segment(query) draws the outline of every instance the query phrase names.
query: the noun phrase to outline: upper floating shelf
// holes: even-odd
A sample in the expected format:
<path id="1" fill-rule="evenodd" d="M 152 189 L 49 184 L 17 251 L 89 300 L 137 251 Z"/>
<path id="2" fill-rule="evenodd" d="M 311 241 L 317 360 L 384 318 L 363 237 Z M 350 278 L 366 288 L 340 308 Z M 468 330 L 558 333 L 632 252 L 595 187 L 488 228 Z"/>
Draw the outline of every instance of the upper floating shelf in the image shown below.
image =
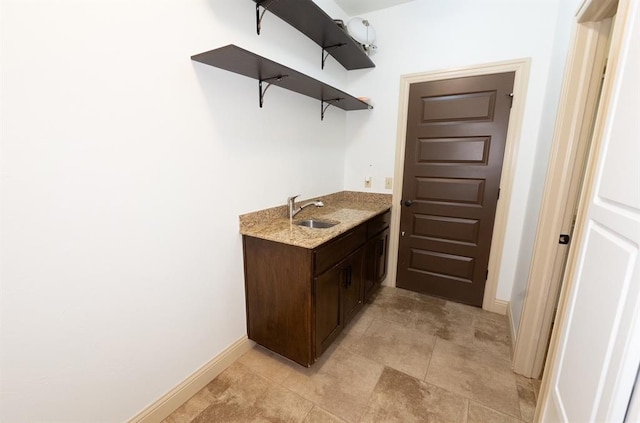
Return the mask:
<path id="1" fill-rule="evenodd" d="M 333 105 L 347 111 L 373 109 L 370 105 L 344 92 L 297 71 L 231 44 L 220 48 L 192 56 L 192 60 L 253 78 L 259 80 L 260 106 L 261 108 L 264 94 L 271 84 L 317 99 L 321 101 L 321 118 L 325 117 L 324 112 L 329 105 Z M 263 89 L 263 83 L 269 84 Z"/>
<path id="2" fill-rule="evenodd" d="M 360 45 L 344 30 L 337 25 L 332 18 L 328 15 L 311 0 L 253 0 L 256 4 L 256 14 L 258 35 L 260 32 L 261 22 L 264 11 L 260 14 L 260 7 L 274 14 L 310 38 L 322 48 L 322 64 L 324 68 L 325 51 L 336 59 L 346 70 L 351 70 L 376 67 Z"/>

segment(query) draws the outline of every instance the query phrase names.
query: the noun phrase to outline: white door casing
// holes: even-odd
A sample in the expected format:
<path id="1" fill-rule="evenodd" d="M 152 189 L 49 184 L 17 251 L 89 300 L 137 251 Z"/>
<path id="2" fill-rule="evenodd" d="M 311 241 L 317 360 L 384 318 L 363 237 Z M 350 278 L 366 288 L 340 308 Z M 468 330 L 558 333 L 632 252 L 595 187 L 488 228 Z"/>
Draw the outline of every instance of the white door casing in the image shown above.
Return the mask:
<path id="1" fill-rule="evenodd" d="M 561 233 L 570 234 L 573 226 L 573 215 L 579 198 L 579 187 L 584 177 L 583 160 L 590 142 L 610 39 L 611 18 L 596 22 L 575 22 L 572 46 L 567 62 L 547 174 L 525 297 L 513 353 L 513 371 L 526 377 L 539 378 L 544 366 L 564 268 L 569 245 L 559 245 L 558 240 Z"/>
<path id="2" fill-rule="evenodd" d="M 621 0 L 619 4 L 599 114 L 594 133 L 594 153 L 588 165 L 587 178 L 577 225 L 575 244 L 572 249 L 560 303 L 558 323 L 554 333 L 535 421 L 550 422 L 623 422 L 640 363 L 640 86 L 640 0 Z"/>

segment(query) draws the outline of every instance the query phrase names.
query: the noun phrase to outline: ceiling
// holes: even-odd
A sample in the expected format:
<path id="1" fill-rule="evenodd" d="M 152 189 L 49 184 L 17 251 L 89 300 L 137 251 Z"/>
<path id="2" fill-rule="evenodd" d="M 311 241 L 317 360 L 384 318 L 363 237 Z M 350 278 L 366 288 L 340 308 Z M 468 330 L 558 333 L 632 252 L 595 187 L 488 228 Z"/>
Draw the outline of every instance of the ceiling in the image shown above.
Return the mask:
<path id="1" fill-rule="evenodd" d="M 409 2 L 415 0 L 334 0 L 349 16 L 358 16 L 358 15 L 386 8 Z"/>

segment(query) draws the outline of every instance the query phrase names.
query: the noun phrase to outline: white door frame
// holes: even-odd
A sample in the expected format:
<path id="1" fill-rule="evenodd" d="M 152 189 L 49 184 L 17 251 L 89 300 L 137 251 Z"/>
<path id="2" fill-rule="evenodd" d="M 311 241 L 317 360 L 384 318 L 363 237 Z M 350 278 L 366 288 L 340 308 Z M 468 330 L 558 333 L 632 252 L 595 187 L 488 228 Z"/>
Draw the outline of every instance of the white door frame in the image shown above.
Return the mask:
<path id="1" fill-rule="evenodd" d="M 553 386 L 562 365 L 562 350 L 567 342 L 567 328 L 572 322 L 571 310 L 577 300 L 573 292 L 580 284 L 580 273 L 582 265 L 579 261 L 583 249 L 588 242 L 585 238 L 592 228 L 588 210 L 598 201 L 592 199 L 599 190 L 596 181 L 600 172 L 598 168 L 606 153 L 602 152 L 601 145 L 609 135 L 607 126 L 616 114 L 615 104 L 618 79 L 625 71 L 621 47 L 629 48 L 635 40 L 631 41 L 631 23 L 635 23 L 637 32 L 640 0 L 591 0 L 585 0 L 577 25 L 581 25 L 584 19 L 599 21 L 615 13 L 616 17 L 612 35 L 611 47 L 601 99 L 598 108 L 598 116 L 594 132 L 592 150 L 587 166 L 575 234 L 576 243 L 571 247 L 558 308 L 557 324 L 554 328 L 534 421 L 560 421 L 561 416 L 553 411 L 553 404 L 558 405 L 558 392 Z M 640 346 L 640 297 L 636 288 L 632 294 L 624 297 L 625 303 L 617 309 L 616 324 L 612 337 L 618 343 L 607 347 L 607 365 L 611 364 L 611 358 L 615 353 L 616 365 L 605 369 L 593 369 L 600 372 L 600 390 L 596 402 L 584 406 L 607 416 L 597 421 L 623 421 L 625 406 L 629 407 L 626 421 L 636 421 L 640 413 L 637 396 L 628 397 L 637 375 Z M 631 275 L 629 286 L 636 286 Z M 624 329 L 620 323 L 624 319 Z"/>
<path id="2" fill-rule="evenodd" d="M 567 247 L 557 244 L 560 233 L 570 233 L 571 223 L 565 220 L 565 211 L 569 208 L 574 210 L 576 194 L 571 192 L 576 167 L 576 156 L 589 142 L 594 121 L 603 70 L 606 63 L 609 41 L 610 23 L 608 19 L 615 10 L 606 6 L 604 15 L 589 11 L 596 22 L 577 22 L 574 28 L 572 47 L 568 57 L 559 106 L 541 208 L 523 308 L 514 348 L 513 365 L 515 373 L 534 378 L 540 377 L 544 364 L 559 291 L 561 273 L 557 271 L 559 254 L 564 254 Z M 591 9 L 582 7 L 577 19 L 582 19 L 583 14 Z"/>
<path id="3" fill-rule="evenodd" d="M 394 206 L 392 215 L 389 253 L 389 275 L 386 284 L 396 286 L 400 220 L 400 208 L 404 170 L 407 117 L 410 84 L 465 77 L 510 72 L 515 72 L 514 91 L 514 99 L 509 119 L 502 173 L 500 183 L 501 197 L 497 205 L 488 268 L 489 276 L 486 282 L 483 303 L 483 309 L 506 315 L 508 302 L 496 299 L 500 265 L 504 244 L 508 211 L 512 193 L 512 188 L 525 104 L 530 65 L 530 58 L 512 60 L 460 68 L 405 75 L 401 77 L 394 181 L 392 201 Z"/>

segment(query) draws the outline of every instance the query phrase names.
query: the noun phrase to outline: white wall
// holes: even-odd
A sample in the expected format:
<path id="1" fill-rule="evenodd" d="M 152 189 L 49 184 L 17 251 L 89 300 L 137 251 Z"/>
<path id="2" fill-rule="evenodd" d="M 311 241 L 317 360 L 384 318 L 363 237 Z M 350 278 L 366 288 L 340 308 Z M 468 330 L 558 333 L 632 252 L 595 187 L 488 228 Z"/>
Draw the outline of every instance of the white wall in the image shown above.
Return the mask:
<path id="1" fill-rule="evenodd" d="M 510 304 L 516 335 L 518 331 L 525 299 L 539 215 L 546 180 L 547 166 L 552 145 L 554 128 L 569 46 L 576 11 L 583 0 L 562 0 L 560 4 L 550 67 L 549 78 L 546 89 L 543 112 L 535 156 L 535 161 L 527 203 L 527 209 L 524 221 L 523 232 L 511 297 Z"/>
<path id="2" fill-rule="evenodd" d="M 241 241 L 238 231 L 238 214 L 282 204 L 291 193 L 310 197 L 343 189 L 346 112 L 331 107 L 321 123 L 319 102 L 275 87 L 267 93 L 263 110 L 258 108 L 257 81 L 190 61 L 190 56 L 232 42 L 345 89 L 347 74 L 332 58 L 321 72 L 319 47 L 267 12 L 261 37 L 255 34 L 255 10 L 253 1 L 199 0 L 78 1 L 2 0 L 2 191 L 0 383 L 1 403 L 0 420 L 14 423 L 32 421 L 124 421 L 139 412 L 246 333 Z M 323 5 L 339 9 L 328 0 Z"/>
<path id="3" fill-rule="evenodd" d="M 355 71 L 349 74 L 349 91 L 356 95 L 369 95 L 376 106 L 370 114 L 347 116 L 347 148 L 345 168 L 345 189 L 362 189 L 364 176 L 373 175 L 373 191 L 384 192 L 384 177 L 393 175 L 397 127 L 399 83 L 402 75 L 433 70 L 449 69 L 526 57 L 530 57 L 532 62 L 521 137 L 517 157 L 517 161 L 497 294 L 498 299 L 509 301 L 515 276 L 521 239 L 525 229 L 525 217 L 534 168 L 534 159 L 541 133 L 553 115 L 544 112 L 547 85 L 558 69 L 550 68 L 555 37 L 559 0 L 454 0 L 445 2 L 437 0 L 419 0 L 365 15 L 376 29 L 379 49 L 372 57 L 377 66 L 374 70 Z M 545 158 L 540 156 L 538 165 L 546 168 Z"/>

